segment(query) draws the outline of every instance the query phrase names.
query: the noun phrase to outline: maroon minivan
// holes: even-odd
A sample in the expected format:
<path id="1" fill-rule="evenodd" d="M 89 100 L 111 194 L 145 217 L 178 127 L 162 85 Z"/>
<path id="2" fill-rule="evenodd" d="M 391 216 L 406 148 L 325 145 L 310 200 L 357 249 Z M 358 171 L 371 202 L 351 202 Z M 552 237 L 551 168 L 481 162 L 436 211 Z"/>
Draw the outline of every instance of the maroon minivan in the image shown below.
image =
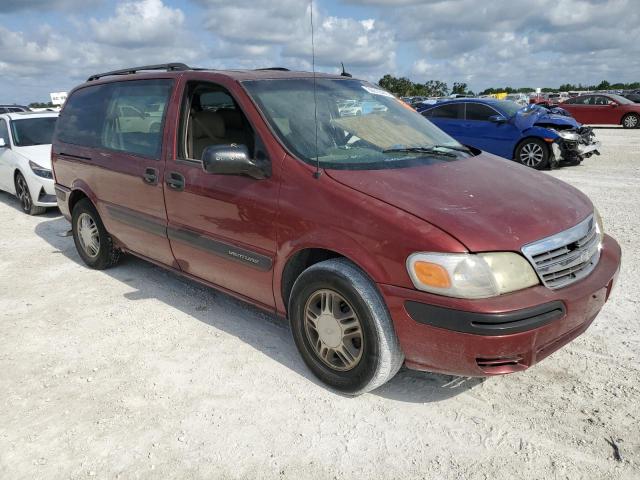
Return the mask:
<path id="1" fill-rule="evenodd" d="M 503 374 L 527 369 L 586 330 L 608 298 L 619 270 L 621 251 L 615 240 L 603 233 L 601 220 L 590 200 L 578 190 L 548 175 L 461 145 L 379 86 L 348 77 L 270 69 L 251 71 L 194 70 L 181 63 L 134 68 L 97 75 L 72 91 L 58 120 L 52 153 L 59 207 L 71 223 L 78 254 L 89 267 L 101 269 L 113 266 L 124 251 L 287 317 L 302 358 L 317 377 L 339 391 L 354 394 L 370 391 L 390 379 L 404 363 L 409 368 L 469 376 Z"/>

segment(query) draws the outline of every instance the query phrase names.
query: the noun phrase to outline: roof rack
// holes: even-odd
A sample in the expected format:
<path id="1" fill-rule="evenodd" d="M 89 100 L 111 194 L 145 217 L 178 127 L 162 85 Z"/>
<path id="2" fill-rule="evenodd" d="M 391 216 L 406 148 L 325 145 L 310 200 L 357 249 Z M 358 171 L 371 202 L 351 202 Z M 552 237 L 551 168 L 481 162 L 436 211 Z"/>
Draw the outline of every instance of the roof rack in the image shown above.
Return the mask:
<path id="1" fill-rule="evenodd" d="M 165 64 L 161 64 L 135 67 L 111 71 L 90 76 L 86 81 L 93 81 L 108 76 L 134 74 L 141 71 L 161 70 L 170 71 L 178 71 L 191 70 L 190 67 L 183 63 L 169 63 Z"/>
<path id="2" fill-rule="evenodd" d="M 283 67 L 268 67 L 266 68 L 258 68 L 254 70 L 256 71 L 291 71 L 287 68 Z"/>

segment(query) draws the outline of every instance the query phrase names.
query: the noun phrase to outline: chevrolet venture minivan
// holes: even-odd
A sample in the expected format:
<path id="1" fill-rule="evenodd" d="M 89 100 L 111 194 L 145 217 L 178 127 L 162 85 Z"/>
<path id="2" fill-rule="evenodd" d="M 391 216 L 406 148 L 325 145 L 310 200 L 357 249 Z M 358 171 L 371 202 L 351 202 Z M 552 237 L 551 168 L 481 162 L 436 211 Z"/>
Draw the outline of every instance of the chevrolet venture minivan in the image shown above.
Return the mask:
<path id="1" fill-rule="evenodd" d="M 103 269 L 116 264 L 122 252 L 134 255 L 287 317 L 299 352 L 311 371 L 327 385 L 351 395 L 369 391 L 389 380 L 402 367 L 467 376 L 485 376 L 520 371 L 532 366 L 585 331 L 608 299 L 619 270 L 621 251 L 615 240 L 603 233 L 601 218 L 589 199 L 576 189 L 548 175 L 462 145 L 386 91 L 367 82 L 343 76 L 294 72 L 278 69 L 220 71 L 192 69 L 181 63 L 134 68 L 95 75 L 71 92 L 55 129 L 52 158 L 59 207 L 72 226 L 73 237 L 80 257 L 90 268 Z M 357 116 L 340 110 L 346 103 L 373 106 Z"/>

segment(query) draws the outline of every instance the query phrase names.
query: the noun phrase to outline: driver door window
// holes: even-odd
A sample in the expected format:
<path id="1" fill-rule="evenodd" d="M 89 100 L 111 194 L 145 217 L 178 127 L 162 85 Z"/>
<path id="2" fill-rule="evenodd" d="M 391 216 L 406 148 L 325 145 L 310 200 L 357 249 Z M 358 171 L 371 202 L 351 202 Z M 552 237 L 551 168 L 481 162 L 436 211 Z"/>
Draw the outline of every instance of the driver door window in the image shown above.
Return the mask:
<path id="1" fill-rule="evenodd" d="M 228 92 L 221 87 L 213 84 L 193 84 L 188 87 L 182 113 L 179 158 L 201 161 L 203 152 L 206 148 L 213 145 L 227 145 L 234 144 L 247 146 L 249 153 L 253 157 L 255 142 L 254 132 L 242 111 Z"/>

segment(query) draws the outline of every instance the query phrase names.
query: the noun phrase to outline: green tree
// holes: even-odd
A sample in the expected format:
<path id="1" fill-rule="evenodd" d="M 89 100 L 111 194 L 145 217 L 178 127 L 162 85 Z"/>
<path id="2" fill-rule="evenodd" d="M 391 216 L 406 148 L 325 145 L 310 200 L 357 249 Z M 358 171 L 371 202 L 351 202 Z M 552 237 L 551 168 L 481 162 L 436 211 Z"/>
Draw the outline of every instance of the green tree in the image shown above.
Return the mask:
<path id="1" fill-rule="evenodd" d="M 467 90 L 467 84 L 463 82 L 454 82 L 452 90 L 452 94 L 466 94 Z"/>
<path id="2" fill-rule="evenodd" d="M 607 90 L 611 88 L 611 86 L 609 82 L 605 80 L 604 80 L 594 88 L 597 90 Z"/>
<path id="3" fill-rule="evenodd" d="M 429 80 L 423 84 L 425 91 L 425 96 L 432 96 L 437 97 L 446 96 L 449 90 L 446 83 L 438 80 Z"/>

